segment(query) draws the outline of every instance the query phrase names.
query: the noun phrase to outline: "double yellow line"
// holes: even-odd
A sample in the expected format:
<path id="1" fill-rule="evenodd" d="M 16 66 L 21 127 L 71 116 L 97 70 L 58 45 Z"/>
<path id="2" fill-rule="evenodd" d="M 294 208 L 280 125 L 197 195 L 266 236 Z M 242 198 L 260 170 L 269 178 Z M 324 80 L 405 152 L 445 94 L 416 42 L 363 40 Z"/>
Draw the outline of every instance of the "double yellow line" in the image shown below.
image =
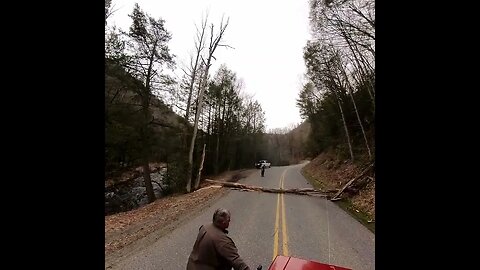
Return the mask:
<path id="1" fill-rule="evenodd" d="M 281 210 L 282 226 L 282 247 L 284 256 L 288 256 L 288 239 L 286 221 L 284 201 L 284 194 L 282 193 L 277 194 L 277 199 L 276 218 L 274 232 L 275 230 L 274 236 L 274 240 L 273 255 L 272 262 L 278 254 L 279 230 L 279 226 L 280 212 Z M 279 187 L 283 190 L 285 173 L 289 169 L 285 169 L 280 178 L 280 182 Z"/>

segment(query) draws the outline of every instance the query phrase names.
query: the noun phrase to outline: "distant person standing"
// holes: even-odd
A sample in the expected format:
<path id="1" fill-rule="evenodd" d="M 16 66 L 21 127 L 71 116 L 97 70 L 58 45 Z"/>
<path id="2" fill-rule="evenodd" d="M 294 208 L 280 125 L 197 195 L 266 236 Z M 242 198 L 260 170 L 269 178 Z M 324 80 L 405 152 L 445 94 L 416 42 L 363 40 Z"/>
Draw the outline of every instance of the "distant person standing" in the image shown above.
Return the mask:
<path id="1" fill-rule="evenodd" d="M 264 177 L 265 171 L 265 166 L 266 168 L 265 164 L 262 164 L 261 167 L 261 177 Z"/>

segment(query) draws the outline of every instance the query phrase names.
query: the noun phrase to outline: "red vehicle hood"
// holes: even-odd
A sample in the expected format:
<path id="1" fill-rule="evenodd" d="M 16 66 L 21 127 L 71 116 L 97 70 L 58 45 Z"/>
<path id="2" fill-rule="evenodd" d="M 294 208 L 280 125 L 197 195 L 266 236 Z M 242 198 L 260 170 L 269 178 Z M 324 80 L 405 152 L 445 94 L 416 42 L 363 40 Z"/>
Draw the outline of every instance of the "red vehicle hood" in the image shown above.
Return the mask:
<path id="1" fill-rule="evenodd" d="M 289 257 L 278 255 L 272 263 L 268 269 L 269 270 L 352 270 L 352 269 L 331 265 L 309 260 L 306 260 L 293 257 Z"/>

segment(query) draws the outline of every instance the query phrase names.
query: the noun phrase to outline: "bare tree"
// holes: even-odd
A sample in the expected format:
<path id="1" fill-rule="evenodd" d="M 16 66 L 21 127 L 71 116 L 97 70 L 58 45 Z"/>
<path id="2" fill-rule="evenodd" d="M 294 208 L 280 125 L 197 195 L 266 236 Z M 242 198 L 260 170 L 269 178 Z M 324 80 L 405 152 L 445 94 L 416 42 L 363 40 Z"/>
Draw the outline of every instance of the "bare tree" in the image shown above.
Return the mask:
<path id="1" fill-rule="evenodd" d="M 342 82 L 338 76 L 337 71 L 332 52 L 332 48 L 328 46 L 322 46 L 321 43 L 314 42 L 307 43 L 306 51 L 304 55 L 308 70 L 307 72 L 311 79 L 317 89 L 325 88 L 333 93 L 336 99 L 340 112 L 350 153 L 351 159 L 353 162 L 354 158 L 352 145 L 345 115 L 342 104 L 344 99 L 342 99 L 344 88 Z"/>
<path id="2" fill-rule="evenodd" d="M 345 113 L 349 114 L 349 108 L 345 107 L 347 99 L 345 92 L 349 94 L 353 109 L 364 140 L 369 157 L 372 158 L 372 152 L 357 104 L 355 92 L 366 90 L 370 98 L 372 112 L 375 112 L 375 2 L 371 0 L 358 0 L 336 1 L 310 0 L 310 19 L 314 40 L 307 44 L 310 50 L 309 61 L 309 71 L 311 79 L 317 88 L 325 86 L 327 90 L 335 95 L 340 112 L 347 139 L 350 142 L 347 121 Z M 302 92 L 300 105 L 304 113 L 312 114 L 316 110 L 314 102 L 308 102 L 307 91 Z M 349 142 L 350 151 L 353 160 L 353 151 Z"/>
<path id="3" fill-rule="evenodd" d="M 332 32 L 340 37 L 346 42 L 354 60 L 352 64 L 358 68 L 361 80 L 365 80 L 371 86 L 367 88 L 374 106 L 374 88 L 369 75 L 374 72 L 374 68 L 370 62 L 374 60 L 369 58 L 365 54 L 359 47 L 360 46 L 372 53 L 373 58 L 375 55 L 375 51 L 370 44 L 375 41 L 374 21 L 366 16 L 355 5 L 351 4 L 345 9 L 333 8 L 330 15 L 325 15 L 327 20 L 333 29 Z M 364 18 L 369 23 L 361 22 L 353 16 L 358 14 L 362 20 Z"/>
<path id="4" fill-rule="evenodd" d="M 225 31 L 228 25 L 228 21 L 224 24 L 222 18 L 219 31 L 214 38 L 214 26 L 215 25 L 211 24 L 210 29 L 210 41 L 208 51 L 207 62 L 202 58 L 206 69 L 201 82 L 200 93 L 199 92 L 197 112 L 195 116 L 194 127 L 189 153 L 188 159 L 187 182 L 187 186 L 186 188 L 187 192 L 191 192 L 191 182 L 193 163 L 193 153 L 198 127 L 198 123 L 199 117 L 202 111 L 203 102 L 203 98 L 204 92 L 208 82 L 208 72 L 211 65 L 211 61 L 214 57 L 213 55 L 215 51 L 218 46 L 229 46 L 227 45 L 220 44 Z"/>
<path id="5" fill-rule="evenodd" d="M 347 74 L 344 67 L 338 54 L 337 53 L 336 58 L 338 62 L 337 64 L 338 68 L 342 73 L 346 82 L 346 88 L 348 91 L 349 95 L 351 98 L 354 108 L 355 113 L 364 138 L 365 143 L 369 157 L 370 158 L 372 158 L 372 156 L 367 137 L 359 114 L 355 100 L 353 94 L 353 88 L 350 82 L 349 76 Z"/>
<path id="6" fill-rule="evenodd" d="M 192 95 L 195 81 L 197 73 L 199 69 L 199 63 L 202 52 L 205 46 L 205 41 L 204 37 L 208 19 L 208 13 L 204 20 L 202 17 L 201 27 L 200 29 L 196 26 L 197 31 L 196 35 L 195 46 L 195 60 L 193 60 L 194 56 L 192 55 L 190 60 L 190 64 L 189 71 L 184 71 L 190 78 L 190 82 L 187 102 L 186 106 L 185 119 L 188 121 L 190 110 Z"/>
<path id="7" fill-rule="evenodd" d="M 338 89 L 334 89 L 337 87 L 333 86 L 335 87 L 332 87 L 332 91 L 335 95 L 339 109 L 340 109 L 341 117 L 345 132 L 347 138 L 347 142 L 349 147 L 349 150 L 352 162 L 354 159 L 354 157 L 352 145 L 350 137 L 348 128 L 345 117 L 345 113 L 344 113 L 342 105 L 342 101 L 339 94 L 338 93 Z"/>

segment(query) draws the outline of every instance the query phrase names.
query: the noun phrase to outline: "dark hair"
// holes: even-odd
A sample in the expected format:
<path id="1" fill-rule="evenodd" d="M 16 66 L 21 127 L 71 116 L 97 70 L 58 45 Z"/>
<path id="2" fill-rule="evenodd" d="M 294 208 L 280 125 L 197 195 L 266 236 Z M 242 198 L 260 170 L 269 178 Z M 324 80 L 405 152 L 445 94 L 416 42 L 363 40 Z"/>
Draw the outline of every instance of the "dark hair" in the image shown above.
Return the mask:
<path id="1" fill-rule="evenodd" d="M 222 223 L 230 217 L 230 215 L 231 215 L 229 210 L 223 208 L 219 208 L 214 212 L 213 219 L 213 223 L 217 225 L 221 224 Z"/>

